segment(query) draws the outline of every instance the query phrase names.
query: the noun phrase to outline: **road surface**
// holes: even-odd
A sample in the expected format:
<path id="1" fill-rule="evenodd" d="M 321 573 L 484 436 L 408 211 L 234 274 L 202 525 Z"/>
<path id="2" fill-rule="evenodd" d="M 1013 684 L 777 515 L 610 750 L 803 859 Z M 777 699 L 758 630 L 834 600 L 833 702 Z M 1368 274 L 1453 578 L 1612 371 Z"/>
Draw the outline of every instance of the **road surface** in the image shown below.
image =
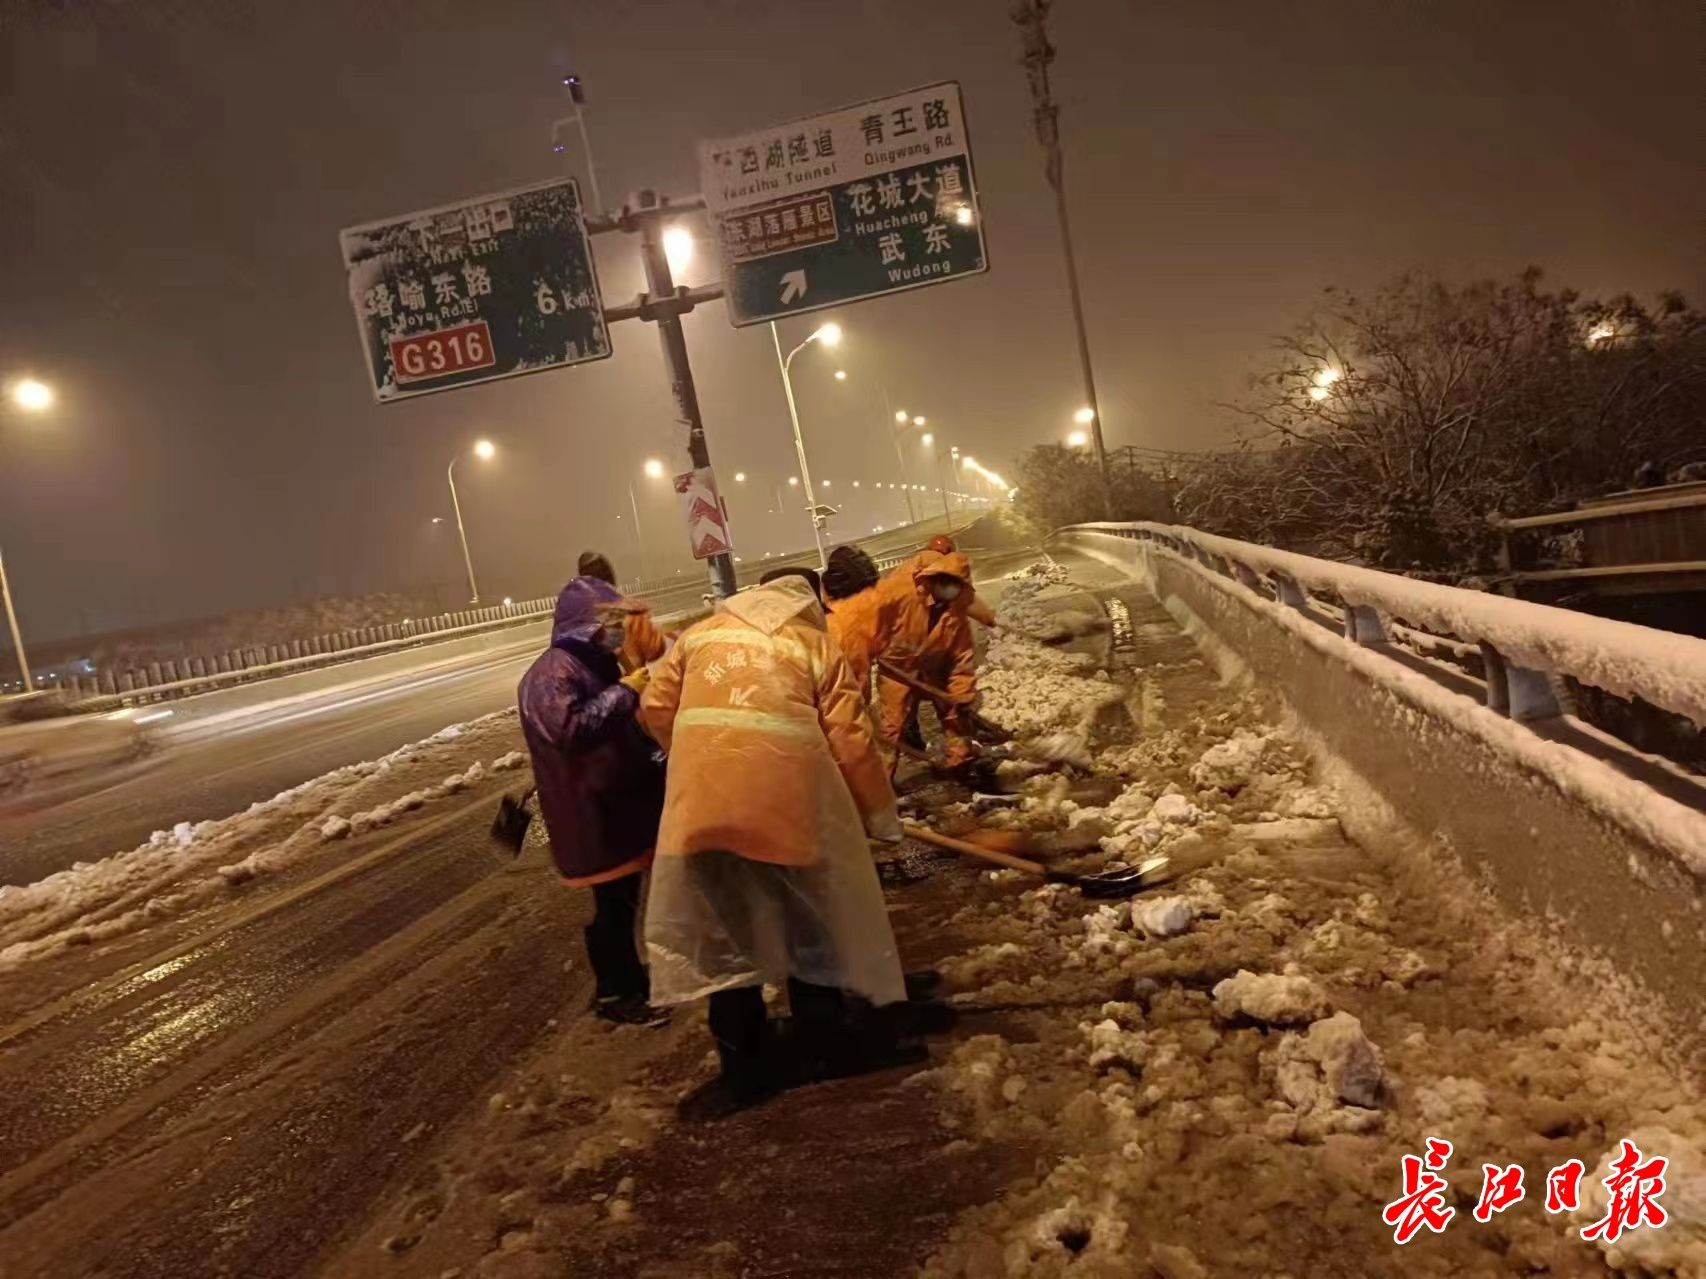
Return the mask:
<path id="1" fill-rule="evenodd" d="M 562 890 L 537 847 L 505 867 L 484 839 L 497 782 L 404 829 L 372 831 L 343 850 L 338 871 L 295 887 L 127 969 L 87 983 L 0 1031 L 0 1271 L 9 1276 L 123 1275 L 133 1279 L 218 1275 L 284 1279 L 312 1271 L 331 1243 L 354 1233 L 417 1160 L 416 1143 L 480 1103 L 504 1072 L 563 1024 L 583 1016 L 591 991 L 580 938 L 589 895 Z M 143 818 L 149 794 L 167 790 L 179 813 L 197 799 L 215 807 L 266 777 L 265 788 L 507 703 L 525 655 L 497 653 L 426 686 L 405 681 L 365 700 L 303 716 L 281 710 L 255 731 L 210 737 L 136 782 L 78 802 L 84 829 L 110 831 Z M 31 975 L 0 977 L 14 1007 Z"/>
<path id="2" fill-rule="evenodd" d="M 452 724 L 513 705 L 516 684 L 549 635 L 545 624 L 530 624 L 471 639 L 446 642 L 172 702 L 161 747 L 155 756 L 114 775 L 111 784 L 52 805 L 0 816 L 0 885 L 31 883 L 80 861 L 93 861 L 136 846 L 178 822 L 221 818 L 343 765 L 376 758 Z M 927 523 L 859 540 L 876 556 L 910 545 L 936 531 L 937 523 Z M 701 582 L 649 596 L 660 615 L 696 605 Z M 778 562 L 742 566 L 743 580 L 754 578 Z"/>

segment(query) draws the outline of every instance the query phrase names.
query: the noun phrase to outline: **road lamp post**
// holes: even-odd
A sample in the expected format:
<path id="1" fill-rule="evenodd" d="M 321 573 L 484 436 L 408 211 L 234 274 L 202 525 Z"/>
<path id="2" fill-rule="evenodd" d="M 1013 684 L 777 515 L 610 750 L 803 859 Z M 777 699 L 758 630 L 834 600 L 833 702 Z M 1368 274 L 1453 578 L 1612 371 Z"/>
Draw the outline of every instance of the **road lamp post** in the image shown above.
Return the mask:
<path id="1" fill-rule="evenodd" d="M 453 456 L 447 468 L 447 477 L 469 584 L 471 605 L 478 605 L 479 599 L 476 579 L 454 479 L 454 466 L 457 456 Z M 494 456 L 495 448 L 489 440 L 480 440 L 473 447 L 474 454 L 481 460 L 488 460 Z"/>
<path id="2" fill-rule="evenodd" d="M 921 438 L 921 443 L 932 450 L 939 495 L 941 496 L 944 514 L 947 524 L 947 531 L 951 534 L 954 530 L 953 517 L 949 502 L 948 489 L 943 473 L 941 452 L 934 433 L 926 432 Z M 920 416 L 914 418 L 914 425 L 923 426 L 927 420 Z"/>
<path id="3" fill-rule="evenodd" d="M 3 555 L 0 555 L 0 596 L 4 601 L 7 622 L 20 673 L 22 691 L 29 692 L 35 688 L 16 613 L 13 593 L 6 574 Z M 50 385 L 32 377 L 24 377 L 11 384 L 8 393 L 15 406 L 24 413 L 35 414 L 43 413 L 52 408 L 57 397 L 54 390 Z"/>
<path id="4" fill-rule="evenodd" d="M 630 480 L 628 487 L 638 552 L 641 564 L 642 581 L 651 578 L 651 568 L 644 541 L 643 528 L 634 485 Z M 647 477 L 653 479 L 661 478 L 665 472 L 664 465 L 660 460 L 653 458 L 646 461 L 643 468 Z"/>
<path id="5" fill-rule="evenodd" d="M 819 555 L 821 569 L 827 567 L 827 559 L 821 534 L 821 526 L 809 471 L 795 398 L 791 383 L 791 364 L 795 357 L 815 340 L 828 347 L 835 347 L 841 339 L 841 327 L 832 322 L 819 327 L 784 357 L 776 324 L 773 320 L 770 325 L 779 367 L 783 380 L 800 470 L 811 518 L 815 545 Z"/>

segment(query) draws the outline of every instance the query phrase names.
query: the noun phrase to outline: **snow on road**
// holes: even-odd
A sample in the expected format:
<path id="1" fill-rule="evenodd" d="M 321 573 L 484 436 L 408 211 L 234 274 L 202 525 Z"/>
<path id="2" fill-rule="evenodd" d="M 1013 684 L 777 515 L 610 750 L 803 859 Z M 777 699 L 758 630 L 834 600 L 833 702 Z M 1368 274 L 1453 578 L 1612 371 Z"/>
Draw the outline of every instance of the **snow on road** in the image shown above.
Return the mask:
<path id="1" fill-rule="evenodd" d="M 328 844 L 378 828 L 526 763 L 525 756 L 511 749 L 515 735 L 515 711 L 505 710 L 452 726 L 373 760 L 350 764 L 255 803 L 239 814 L 206 820 L 185 819 L 155 833 L 146 843 L 93 862 L 84 862 L 29 885 L 0 887 L 0 973 L 17 970 L 70 948 L 110 940 L 226 900 L 240 886 L 299 865 L 325 852 Z"/>
<path id="2" fill-rule="evenodd" d="M 1043 1151 L 1038 1174 L 964 1217 L 922 1273 L 932 1278 L 1264 1274 L 1448 1275 L 1649 1273 L 1706 1275 L 1706 1110 L 1698 1084 L 1668 1070 L 1639 1032 L 1569 982 L 1532 935 L 1498 915 L 1475 891 L 1392 849 L 1374 855 L 1347 840 L 1333 816 L 1341 797 L 1310 782 L 1310 761 L 1255 698 L 1221 686 L 1191 660 L 1151 666 L 1171 711 L 1166 729 L 1099 753 L 1099 768 L 1117 772 L 1123 790 L 1101 808 L 1074 803 L 1061 776 L 1033 778 L 1025 800 L 981 819 L 1038 834 L 1094 824 L 1103 852 L 1084 867 L 1170 852 L 1187 872 L 1157 901 L 1096 905 L 1063 886 L 1021 887 L 1010 875 L 993 876 L 950 925 L 971 943 L 945 967 L 962 1013 L 1001 1010 L 1008 1028 L 971 1037 L 927 1077 L 966 1140 L 986 1150 Z M 1590 1245 L 1578 1233 L 1604 1211 L 1610 1155 L 1632 1134 L 1645 1153 L 1672 1159 L 1669 1225 Z M 1399 1248 L 1382 1209 L 1401 1192 L 1401 1156 L 1421 1153 L 1429 1136 L 1453 1142 L 1442 1203 L 1456 1212 L 1448 1228 Z M 1523 1166 L 1528 1197 L 1484 1222 L 1474 1218 L 1486 1164 Z M 1543 1209 L 1546 1172 L 1575 1157 L 1588 1169 L 1580 1212 L 1556 1216 Z"/>

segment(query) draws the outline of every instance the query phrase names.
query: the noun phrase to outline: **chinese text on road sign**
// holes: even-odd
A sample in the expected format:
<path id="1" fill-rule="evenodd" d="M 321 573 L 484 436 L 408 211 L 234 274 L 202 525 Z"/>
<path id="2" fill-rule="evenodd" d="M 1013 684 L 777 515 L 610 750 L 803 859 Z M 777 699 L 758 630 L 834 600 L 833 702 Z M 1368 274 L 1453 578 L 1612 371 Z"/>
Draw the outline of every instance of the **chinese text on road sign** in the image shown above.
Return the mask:
<path id="1" fill-rule="evenodd" d="M 746 325 L 985 271 L 987 262 L 959 88 L 951 81 L 739 137 L 700 143 L 702 189 L 717 226 L 727 306 L 733 324 Z"/>
<path id="2" fill-rule="evenodd" d="M 673 476 L 674 488 L 681 502 L 686 518 L 692 552 L 696 559 L 703 560 L 732 551 L 732 541 L 712 469 L 705 467 Z"/>
<path id="3" fill-rule="evenodd" d="M 353 303 L 377 399 L 383 402 L 607 357 L 612 353 L 575 181 L 555 181 L 343 230 L 340 239 Z"/>

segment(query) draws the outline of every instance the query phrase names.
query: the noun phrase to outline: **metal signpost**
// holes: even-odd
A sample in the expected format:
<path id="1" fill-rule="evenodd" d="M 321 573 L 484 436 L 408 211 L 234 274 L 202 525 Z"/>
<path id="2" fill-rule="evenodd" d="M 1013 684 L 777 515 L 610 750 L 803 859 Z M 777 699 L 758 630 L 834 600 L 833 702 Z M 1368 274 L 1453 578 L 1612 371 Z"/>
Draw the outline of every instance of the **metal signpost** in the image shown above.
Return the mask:
<path id="1" fill-rule="evenodd" d="M 729 318 L 738 327 L 984 272 L 988 266 L 959 86 L 948 81 L 737 137 L 700 143 L 702 192 L 716 227 Z"/>
<path id="2" fill-rule="evenodd" d="M 350 291 L 377 400 L 385 402 L 609 357 L 611 348 L 576 181 L 561 179 L 347 229 L 339 234 Z"/>

